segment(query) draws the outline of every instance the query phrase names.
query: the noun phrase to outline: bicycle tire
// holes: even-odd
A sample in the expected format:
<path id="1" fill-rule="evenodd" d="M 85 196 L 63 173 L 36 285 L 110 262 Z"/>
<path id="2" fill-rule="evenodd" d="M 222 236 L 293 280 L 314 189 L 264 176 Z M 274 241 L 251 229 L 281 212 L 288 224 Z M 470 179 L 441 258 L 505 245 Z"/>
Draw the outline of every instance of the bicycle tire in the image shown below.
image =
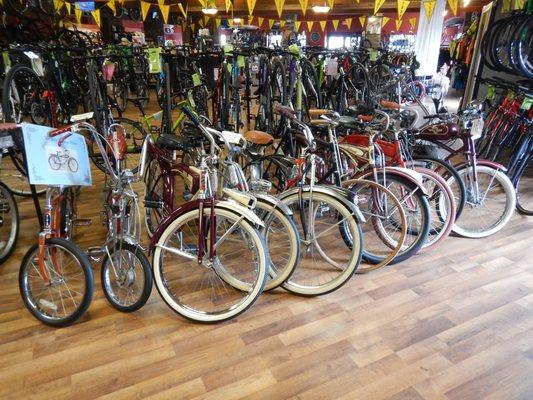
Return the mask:
<path id="1" fill-rule="evenodd" d="M 80 267 L 84 278 L 84 292 L 81 300 L 79 304 L 72 313 L 62 318 L 53 318 L 45 315 L 37 310 L 37 306 L 28 292 L 28 278 L 26 272 L 27 268 L 31 268 L 30 264 L 36 256 L 38 249 L 38 245 L 36 244 L 30 247 L 23 258 L 19 272 L 19 288 L 24 304 L 33 316 L 45 324 L 58 327 L 72 324 L 84 315 L 88 308 L 92 300 L 94 287 L 94 277 L 89 260 L 84 252 L 75 244 L 65 239 L 59 238 L 53 238 L 46 240 L 45 247 L 53 246 L 58 248 L 62 248 L 72 255 Z M 43 303 L 42 298 L 38 303 L 45 308 L 53 308 L 47 301 Z"/>
<path id="2" fill-rule="evenodd" d="M 522 186 L 524 183 L 524 174 L 528 173 L 527 174 L 528 179 L 532 179 L 530 178 L 533 177 L 533 155 L 529 156 L 529 160 L 525 162 L 523 166 L 517 175 L 515 182 L 516 191 L 517 195 L 517 199 L 516 208 L 521 214 L 529 216 L 533 216 L 533 203 L 526 205 L 523 201 L 521 203 L 522 194 L 520 189 L 526 186 Z M 531 184 L 529 181 L 527 186 L 529 189 Z"/>
<path id="3" fill-rule="evenodd" d="M 101 268 L 101 282 L 103 291 L 106 298 L 113 307 L 122 312 L 133 312 L 143 307 L 150 297 L 153 281 L 152 271 L 150 262 L 139 246 L 121 241 L 117 241 L 114 246 L 109 249 L 102 261 Z M 113 278 L 111 269 L 109 267 L 109 263 L 114 267 L 109 261 L 117 251 L 127 251 L 134 259 L 138 261 L 143 276 L 142 289 L 139 296 L 130 304 L 123 304 L 126 302 L 117 299 L 116 291 L 112 289 L 112 280 L 116 281 L 123 280 L 126 282 L 117 282 L 120 289 L 126 284 L 131 287 L 138 282 L 136 271 L 131 272 L 131 269 L 126 272 L 126 276 L 122 276 Z"/>
<path id="4" fill-rule="evenodd" d="M 5 213 L 9 213 L 11 216 L 11 221 L 7 240 L 2 236 L 0 239 L 0 245 L 3 245 L 0 249 L 0 265 L 4 263 L 11 255 L 16 247 L 19 233 L 20 219 L 17 204 L 12 193 L 4 183 L 0 181 L 0 229 L 7 225 L 4 217 Z"/>

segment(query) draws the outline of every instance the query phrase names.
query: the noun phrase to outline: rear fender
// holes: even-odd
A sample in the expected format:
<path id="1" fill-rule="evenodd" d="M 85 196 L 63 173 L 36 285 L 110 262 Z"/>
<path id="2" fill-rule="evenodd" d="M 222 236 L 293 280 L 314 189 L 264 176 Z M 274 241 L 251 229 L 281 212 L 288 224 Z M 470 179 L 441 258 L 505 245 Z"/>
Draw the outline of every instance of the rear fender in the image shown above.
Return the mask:
<path id="1" fill-rule="evenodd" d="M 477 159 L 476 161 L 476 165 L 486 166 L 503 172 L 507 172 L 508 170 L 506 167 L 501 164 L 489 160 L 481 159 Z M 466 161 L 461 163 L 453 166 L 458 170 L 460 170 L 465 168 L 469 165 Z"/>

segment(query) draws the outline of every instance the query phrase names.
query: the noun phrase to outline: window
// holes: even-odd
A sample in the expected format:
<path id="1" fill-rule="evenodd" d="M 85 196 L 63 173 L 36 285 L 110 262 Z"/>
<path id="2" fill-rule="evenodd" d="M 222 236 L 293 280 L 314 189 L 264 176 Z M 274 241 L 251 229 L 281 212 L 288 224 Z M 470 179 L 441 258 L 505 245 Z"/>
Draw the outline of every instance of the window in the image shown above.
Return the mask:
<path id="1" fill-rule="evenodd" d="M 329 36 L 328 39 L 328 43 L 327 48 L 330 49 L 338 49 L 344 47 L 344 36 Z"/>

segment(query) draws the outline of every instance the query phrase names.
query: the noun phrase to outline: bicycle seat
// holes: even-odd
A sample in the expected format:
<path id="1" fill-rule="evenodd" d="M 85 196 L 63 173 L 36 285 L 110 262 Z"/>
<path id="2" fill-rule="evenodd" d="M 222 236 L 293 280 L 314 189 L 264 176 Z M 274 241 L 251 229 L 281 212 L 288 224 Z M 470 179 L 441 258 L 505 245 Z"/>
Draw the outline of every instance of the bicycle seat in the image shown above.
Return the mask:
<path id="1" fill-rule="evenodd" d="M 400 104 L 396 102 L 385 100 L 381 100 L 380 102 L 380 106 L 383 108 L 393 110 L 400 110 Z"/>
<path id="2" fill-rule="evenodd" d="M 349 116 L 341 116 L 338 120 L 338 122 L 339 126 L 344 128 L 351 129 L 360 129 L 361 127 L 361 121 L 357 118 Z"/>
<path id="3" fill-rule="evenodd" d="M 319 118 L 323 115 L 327 116 L 334 112 L 332 110 L 324 109 L 309 109 L 309 115 L 312 120 L 315 120 Z"/>
<path id="4" fill-rule="evenodd" d="M 156 144 L 166 149 L 171 150 L 187 151 L 189 148 L 189 141 L 186 137 L 169 134 L 160 134 L 157 139 Z"/>
<path id="5" fill-rule="evenodd" d="M 252 131 L 248 131 L 243 135 L 246 141 L 256 145 L 264 146 L 268 145 L 272 143 L 274 139 L 273 136 L 267 133 L 260 131 L 254 130 L 250 130 Z"/>

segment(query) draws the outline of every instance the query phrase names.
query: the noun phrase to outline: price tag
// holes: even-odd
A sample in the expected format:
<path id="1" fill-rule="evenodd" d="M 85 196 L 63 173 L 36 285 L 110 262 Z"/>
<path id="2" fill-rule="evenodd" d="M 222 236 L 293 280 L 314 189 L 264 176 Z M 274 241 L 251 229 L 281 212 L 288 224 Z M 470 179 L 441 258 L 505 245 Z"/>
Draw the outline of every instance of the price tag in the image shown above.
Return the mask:
<path id="1" fill-rule="evenodd" d="M 231 44 L 226 44 L 225 46 L 224 44 L 223 50 L 225 54 L 228 54 L 233 52 L 234 48 L 235 47 Z"/>
<path id="2" fill-rule="evenodd" d="M 488 88 L 487 95 L 487 99 L 491 101 L 494 100 L 495 96 L 495 87 L 493 85 L 489 85 Z"/>
<path id="3" fill-rule="evenodd" d="M 226 67 L 228 72 L 229 73 L 231 74 L 232 73 L 233 65 L 232 63 L 227 63 Z"/>
<path id="4" fill-rule="evenodd" d="M 34 71 L 39 77 L 43 77 L 44 75 L 44 66 L 43 66 L 41 58 L 35 53 L 31 51 L 25 51 L 24 53 L 30 60 L 32 67 Z"/>
<path id="5" fill-rule="evenodd" d="M 484 123 L 483 119 L 479 118 L 472 121 L 471 134 L 473 139 L 475 140 L 481 137 L 482 131 L 483 131 Z"/>
<path id="6" fill-rule="evenodd" d="M 160 54 L 162 50 L 161 48 L 157 47 L 155 48 L 150 48 L 145 51 L 148 55 L 149 74 L 157 74 L 162 72 L 162 66 Z"/>
<path id="7" fill-rule="evenodd" d="M 244 56 L 240 55 L 237 58 L 237 64 L 239 68 L 244 68 L 245 64 L 245 60 Z"/>
<path id="8" fill-rule="evenodd" d="M 378 51 L 375 49 L 370 49 L 370 61 L 376 61 L 378 58 Z"/>
<path id="9" fill-rule="evenodd" d="M 533 98 L 527 96 L 523 99 L 520 109 L 527 111 L 529 111 L 531 107 L 533 104 Z"/>
<path id="10" fill-rule="evenodd" d="M 241 141 L 242 137 L 241 134 L 235 132 L 227 131 L 222 131 L 221 134 L 228 143 L 237 144 Z"/>
<path id="11" fill-rule="evenodd" d="M 192 75 L 193 86 L 200 86 L 202 84 L 201 79 L 199 74 L 196 73 Z"/>

